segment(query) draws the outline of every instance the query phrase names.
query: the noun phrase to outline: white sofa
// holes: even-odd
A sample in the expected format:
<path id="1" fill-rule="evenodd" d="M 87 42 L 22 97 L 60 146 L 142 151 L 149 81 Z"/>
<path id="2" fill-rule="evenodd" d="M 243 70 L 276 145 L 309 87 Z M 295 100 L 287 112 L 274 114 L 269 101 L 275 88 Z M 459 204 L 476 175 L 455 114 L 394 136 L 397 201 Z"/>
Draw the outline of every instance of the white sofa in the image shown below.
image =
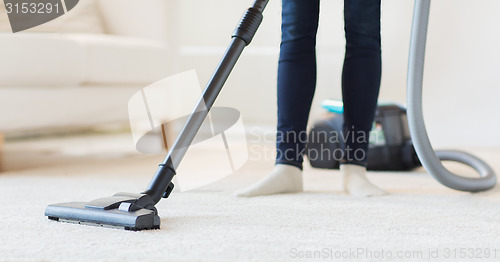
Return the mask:
<path id="1" fill-rule="evenodd" d="M 169 51 L 166 44 L 167 26 L 167 0 L 83 0 L 71 11 L 59 18 L 40 27 L 20 33 L 5 32 L 7 17 L 5 11 L 0 9 L 0 28 L 0 133 L 13 134 L 48 129 L 62 129 L 76 127 L 85 127 L 103 123 L 128 122 L 127 107 L 128 99 L 137 91 L 155 81 L 168 76 L 169 62 Z"/>

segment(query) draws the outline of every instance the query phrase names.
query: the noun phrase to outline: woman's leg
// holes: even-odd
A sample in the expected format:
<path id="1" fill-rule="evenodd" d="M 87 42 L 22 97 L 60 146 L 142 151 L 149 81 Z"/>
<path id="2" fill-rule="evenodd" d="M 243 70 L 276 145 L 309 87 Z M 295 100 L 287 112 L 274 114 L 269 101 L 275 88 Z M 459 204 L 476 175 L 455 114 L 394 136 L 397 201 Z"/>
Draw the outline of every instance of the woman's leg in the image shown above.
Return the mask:
<path id="1" fill-rule="evenodd" d="M 282 37 L 278 69 L 278 118 L 276 151 L 277 149 L 276 167 L 270 174 L 256 184 L 242 191 L 235 193 L 239 196 L 252 196 L 302 191 L 302 179 L 301 172 L 305 145 L 307 138 L 306 130 L 309 112 L 314 94 L 316 82 L 316 55 L 315 51 L 319 12 L 319 0 L 282 0 Z"/>
<path id="2" fill-rule="evenodd" d="M 385 193 L 365 179 L 369 136 L 372 125 L 377 104 L 381 78 L 381 48 L 380 25 L 380 0 L 344 0 L 344 10 L 346 45 L 346 50 L 342 76 L 342 91 L 344 103 L 344 133 L 346 140 L 341 168 L 344 178 L 344 186 L 349 193 L 359 196 L 367 196 L 380 195 Z"/>
<path id="3" fill-rule="evenodd" d="M 315 51 L 319 12 L 319 0 L 283 0 L 282 27 L 282 38 L 278 70 L 278 104 L 277 149 L 276 164 L 289 164 L 302 169 L 303 155 L 307 137 L 306 130 L 308 118 L 316 84 L 316 51 Z"/>

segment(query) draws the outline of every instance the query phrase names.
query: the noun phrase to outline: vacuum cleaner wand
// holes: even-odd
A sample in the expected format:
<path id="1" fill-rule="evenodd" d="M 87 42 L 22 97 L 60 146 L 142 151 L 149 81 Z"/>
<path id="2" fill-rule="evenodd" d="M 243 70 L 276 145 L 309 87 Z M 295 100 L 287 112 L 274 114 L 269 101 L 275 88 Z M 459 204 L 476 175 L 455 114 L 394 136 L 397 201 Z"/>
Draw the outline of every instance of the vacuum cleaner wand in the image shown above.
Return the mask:
<path id="1" fill-rule="evenodd" d="M 238 26 L 233 33 L 231 43 L 206 87 L 194 110 L 185 124 L 176 140 L 169 151 L 167 156 L 158 169 L 154 177 L 145 193 L 151 196 L 155 202 L 158 202 L 163 196 L 168 187 L 177 168 L 215 101 L 224 84 L 245 47 L 250 44 L 263 18 L 262 12 L 267 4 L 269 0 L 257 0 L 252 7 L 247 10 Z"/>
<path id="2" fill-rule="evenodd" d="M 83 224 L 118 227 L 128 230 L 159 229 L 160 221 L 155 205 L 163 198 L 167 198 L 172 191 L 174 186 L 171 181 L 176 173 L 175 171 L 180 163 L 209 112 L 228 77 L 244 49 L 252 40 L 263 19 L 263 12 L 269 0 L 256 0 L 243 16 L 239 24 L 232 34 L 232 41 L 210 80 L 196 106 L 169 151 L 164 161 L 159 166 L 146 191 L 140 194 L 126 193 L 118 193 L 113 196 L 99 199 L 88 202 L 75 202 L 49 205 L 46 209 L 45 214 L 49 219 L 53 220 Z"/>

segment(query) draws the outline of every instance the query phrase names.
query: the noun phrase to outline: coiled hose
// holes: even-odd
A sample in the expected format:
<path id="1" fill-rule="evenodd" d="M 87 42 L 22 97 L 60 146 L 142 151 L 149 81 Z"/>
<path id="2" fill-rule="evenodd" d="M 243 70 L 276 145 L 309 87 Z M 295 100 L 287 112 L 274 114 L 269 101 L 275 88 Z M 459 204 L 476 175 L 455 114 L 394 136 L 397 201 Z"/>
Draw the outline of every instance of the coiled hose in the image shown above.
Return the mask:
<path id="1" fill-rule="evenodd" d="M 410 132 L 416 152 L 423 166 L 437 181 L 446 186 L 456 190 L 473 192 L 484 191 L 493 188 L 496 184 L 496 175 L 492 168 L 482 160 L 468 153 L 457 151 L 434 151 L 430 143 L 424 123 L 422 105 L 422 93 L 423 73 L 428 22 L 430 6 L 430 0 L 415 0 L 414 12 L 411 35 L 409 58 L 407 86 L 407 113 Z M 463 177 L 452 173 L 444 167 L 441 161 L 453 161 L 465 164 L 473 168 L 479 173 L 480 177 L 476 178 Z"/>

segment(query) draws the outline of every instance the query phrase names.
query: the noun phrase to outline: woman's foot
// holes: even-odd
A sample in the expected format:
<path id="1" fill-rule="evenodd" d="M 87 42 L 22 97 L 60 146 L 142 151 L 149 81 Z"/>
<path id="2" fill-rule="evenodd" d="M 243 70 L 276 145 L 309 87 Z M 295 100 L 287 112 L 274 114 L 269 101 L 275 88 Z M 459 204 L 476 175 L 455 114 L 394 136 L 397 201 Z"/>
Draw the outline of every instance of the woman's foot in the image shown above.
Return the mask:
<path id="1" fill-rule="evenodd" d="M 290 165 L 281 164 L 277 164 L 272 171 L 272 172 L 265 177 L 254 184 L 250 186 L 239 191 L 235 192 L 235 196 L 240 197 L 252 197 L 256 196 L 277 194 L 284 193 L 294 193 L 303 191 L 302 170 L 297 167 Z"/>
<path id="2" fill-rule="evenodd" d="M 367 173 L 366 168 L 358 165 L 348 164 L 344 164 L 340 166 L 340 171 L 343 178 L 343 182 L 344 190 L 348 193 L 353 196 L 360 197 L 365 197 L 380 196 L 385 195 L 388 193 L 373 184 L 367 179 L 366 174 Z"/>

